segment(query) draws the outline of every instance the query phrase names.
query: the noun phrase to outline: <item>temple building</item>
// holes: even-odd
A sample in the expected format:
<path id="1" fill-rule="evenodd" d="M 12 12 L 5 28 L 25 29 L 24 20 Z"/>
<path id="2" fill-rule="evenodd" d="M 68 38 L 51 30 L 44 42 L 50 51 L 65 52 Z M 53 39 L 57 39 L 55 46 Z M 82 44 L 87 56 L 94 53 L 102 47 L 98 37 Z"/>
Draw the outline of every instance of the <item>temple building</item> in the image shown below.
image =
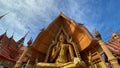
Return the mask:
<path id="1" fill-rule="evenodd" d="M 60 13 L 47 27 L 42 29 L 39 33 L 34 42 L 30 39 L 27 44 L 29 45 L 27 47 L 23 46 L 23 43 L 26 35 L 19 40 L 18 42 L 14 41 L 13 36 L 13 34 L 9 39 L 6 35 L 6 32 L 0 36 L 0 64 L 6 67 L 10 68 L 108 68 L 112 67 L 116 68 L 120 68 L 117 56 L 119 56 L 120 54 L 119 44 L 120 42 L 120 38 L 118 39 L 120 36 L 119 34 L 113 33 L 113 37 L 111 38 L 114 40 L 111 40 L 106 43 L 104 43 L 99 32 L 96 29 L 94 32 L 94 37 L 83 24 L 75 22 L 73 19 L 71 19 L 63 14 L 64 13 Z M 109 66 L 107 65 L 103 57 L 101 56 L 105 54 L 106 55 L 108 63 L 111 65 Z"/>
<path id="2" fill-rule="evenodd" d="M 103 61 L 101 54 L 102 56 L 103 51 L 100 45 L 97 41 L 83 24 L 79 23 L 77 23 L 72 19 L 69 18 L 62 13 L 60 13 L 46 28 L 42 29 L 31 46 L 28 48 L 28 52 L 30 55 L 29 59 L 26 66 L 28 68 L 89 68 L 87 67 L 94 68 L 99 68 L 99 67 L 103 68 L 107 68 L 105 64 L 104 59 Z"/>
<path id="3" fill-rule="evenodd" d="M 21 40 L 16 41 L 13 39 L 13 35 L 10 37 L 9 37 L 5 34 L 8 32 L 6 32 L 1 35 L 0 36 L 0 66 L 4 67 L 5 68 L 13 68 L 16 63 L 16 62 L 19 58 L 23 52 L 26 47 L 23 45 L 25 37 L 26 37 L 26 35 L 20 39 Z M 24 57 L 24 59 L 22 61 L 23 63 L 26 62 L 27 58 L 28 57 Z"/>

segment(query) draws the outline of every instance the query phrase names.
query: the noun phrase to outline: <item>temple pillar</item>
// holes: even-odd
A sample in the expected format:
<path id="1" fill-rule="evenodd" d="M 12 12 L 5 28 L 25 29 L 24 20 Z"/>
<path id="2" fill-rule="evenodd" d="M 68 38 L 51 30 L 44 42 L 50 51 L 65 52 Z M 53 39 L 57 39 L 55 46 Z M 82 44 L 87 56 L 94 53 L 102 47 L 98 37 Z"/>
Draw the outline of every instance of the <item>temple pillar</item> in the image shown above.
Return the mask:
<path id="1" fill-rule="evenodd" d="M 114 68 L 120 68 L 119 64 L 117 60 L 117 58 L 115 58 L 108 48 L 107 48 L 105 44 L 102 40 L 98 40 L 99 43 L 103 50 L 107 56 L 108 57 L 108 61 L 112 64 Z"/>
<path id="2" fill-rule="evenodd" d="M 117 60 L 117 58 L 115 58 L 108 48 L 107 48 L 105 44 L 102 40 L 101 36 L 99 32 L 95 30 L 94 35 L 95 33 L 95 36 L 98 41 L 98 42 L 105 53 L 108 58 L 108 60 L 114 68 L 120 68 L 119 64 Z"/>
<path id="3" fill-rule="evenodd" d="M 94 65 L 91 52 L 89 52 L 88 60 L 90 61 L 88 61 L 90 65 L 90 68 L 95 68 Z"/>
<path id="4" fill-rule="evenodd" d="M 25 56 L 27 52 L 29 47 L 32 43 L 32 37 L 27 43 L 28 45 L 24 50 L 22 54 L 16 63 L 14 67 L 15 68 L 21 68 L 22 64 L 22 60 Z"/>
<path id="5" fill-rule="evenodd" d="M 25 68 L 29 68 L 28 67 L 30 60 L 29 58 L 25 67 Z"/>
<path id="6" fill-rule="evenodd" d="M 26 53 L 28 49 L 28 47 L 26 47 L 24 51 L 16 63 L 14 67 L 15 68 L 21 68 L 22 62 L 22 60 Z"/>

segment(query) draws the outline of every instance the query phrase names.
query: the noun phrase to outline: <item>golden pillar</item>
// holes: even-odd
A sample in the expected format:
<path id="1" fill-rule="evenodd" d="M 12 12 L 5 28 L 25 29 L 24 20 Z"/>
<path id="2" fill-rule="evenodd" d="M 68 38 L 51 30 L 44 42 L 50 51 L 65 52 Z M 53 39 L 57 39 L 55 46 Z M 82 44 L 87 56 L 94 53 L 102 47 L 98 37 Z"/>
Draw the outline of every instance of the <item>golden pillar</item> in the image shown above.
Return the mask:
<path id="1" fill-rule="evenodd" d="M 96 29 L 94 33 L 94 34 L 96 38 L 98 41 L 98 42 L 105 53 L 107 55 L 108 59 L 108 60 L 114 68 L 120 68 L 119 64 L 116 58 L 117 57 L 114 57 L 112 53 L 110 51 L 106 46 L 104 42 L 103 42 L 100 34 Z"/>
<path id="2" fill-rule="evenodd" d="M 26 54 L 30 45 L 32 44 L 32 37 L 27 43 L 28 45 L 25 49 L 24 51 L 16 63 L 14 67 L 15 68 L 21 68 L 22 62 L 22 60 Z"/>
<path id="3" fill-rule="evenodd" d="M 28 67 L 30 60 L 29 58 L 25 67 L 25 68 L 29 68 Z"/>
<path id="4" fill-rule="evenodd" d="M 95 68 L 93 61 L 91 52 L 89 52 L 88 60 L 90 61 L 88 61 L 90 65 L 90 68 Z"/>
<path id="5" fill-rule="evenodd" d="M 24 51 L 16 63 L 14 67 L 15 68 L 21 68 L 22 62 L 22 60 L 26 53 L 28 49 L 28 47 L 26 47 Z"/>

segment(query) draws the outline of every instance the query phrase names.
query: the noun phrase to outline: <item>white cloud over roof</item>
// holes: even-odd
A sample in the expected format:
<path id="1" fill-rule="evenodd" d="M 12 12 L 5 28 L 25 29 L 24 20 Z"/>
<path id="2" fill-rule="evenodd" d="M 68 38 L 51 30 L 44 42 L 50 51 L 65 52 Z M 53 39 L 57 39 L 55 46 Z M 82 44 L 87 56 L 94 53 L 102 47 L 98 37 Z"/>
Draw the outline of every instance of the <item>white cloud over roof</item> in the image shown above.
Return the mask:
<path id="1" fill-rule="evenodd" d="M 116 30 L 120 29 L 120 28 L 114 29 L 115 28 L 116 25 L 117 27 L 120 25 L 119 23 L 120 21 L 116 18 L 120 18 L 119 17 L 112 14 L 110 14 L 116 12 L 116 15 L 120 15 L 119 9 L 118 11 L 119 6 L 116 10 L 114 7 L 118 6 L 116 3 L 117 3 L 119 2 L 115 2 L 115 3 L 114 5 L 112 0 L 108 1 L 94 0 L 91 1 L 87 0 L 0 0 L 0 15 L 2 15 L 6 13 L 8 13 L 4 18 L 0 20 L 0 34 L 2 34 L 7 28 L 8 30 L 8 36 L 10 37 L 14 31 L 15 35 L 14 36 L 15 40 L 19 40 L 22 36 L 24 36 L 27 31 L 31 31 L 30 32 L 27 37 L 27 39 L 26 41 L 31 37 L 35 38 L 40 31 L 40 29 L 41 29 L 47 26 L 60 12 L 62 12 L 67 16 L 73 19 L 78 22 L 82 22 L 90 31 L 91 32 L 93 32 L 93 29 L 96 28 L 102 33 L 103 33 L 105 41 L 107 39 L 108 39 L 109 36 L 110 38 L 110 34 L 106 34 L 105 32 L 107 32 L 108 33 L 110 29 L 113 29 L 116 31 Z M 113 25 L 115 26 L 112 28 L 113 26 L 109 25 L 108 25 L 107 21 L 108 22 Z M 117 11 L 110 11 L 111 9 L 115 10 Z M 113 24 L 113 22 L 117 22 L 117 24 Z M 112 4 L 113 8 L 111 7 Z M 114 17 L 116 19 L 113 19 Z M 113 20 L 111 21 L 112 18 Z M 111 15 L 111 19 L 110 17 Z M 109 27 L 106 27 L 107 26 Z"/>

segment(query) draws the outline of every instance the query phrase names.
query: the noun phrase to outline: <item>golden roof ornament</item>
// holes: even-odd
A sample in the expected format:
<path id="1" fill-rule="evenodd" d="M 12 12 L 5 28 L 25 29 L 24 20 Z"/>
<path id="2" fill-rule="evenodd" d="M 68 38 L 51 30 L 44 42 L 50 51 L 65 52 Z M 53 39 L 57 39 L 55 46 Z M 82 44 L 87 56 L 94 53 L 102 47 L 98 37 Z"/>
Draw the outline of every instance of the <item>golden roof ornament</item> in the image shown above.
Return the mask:
<path id="1" fill-rule="evenodd" d="M 94 33 L 94 35 L 97 40 L 101 40 L 102 39 L 100 34 L 95 28 Z"/>

